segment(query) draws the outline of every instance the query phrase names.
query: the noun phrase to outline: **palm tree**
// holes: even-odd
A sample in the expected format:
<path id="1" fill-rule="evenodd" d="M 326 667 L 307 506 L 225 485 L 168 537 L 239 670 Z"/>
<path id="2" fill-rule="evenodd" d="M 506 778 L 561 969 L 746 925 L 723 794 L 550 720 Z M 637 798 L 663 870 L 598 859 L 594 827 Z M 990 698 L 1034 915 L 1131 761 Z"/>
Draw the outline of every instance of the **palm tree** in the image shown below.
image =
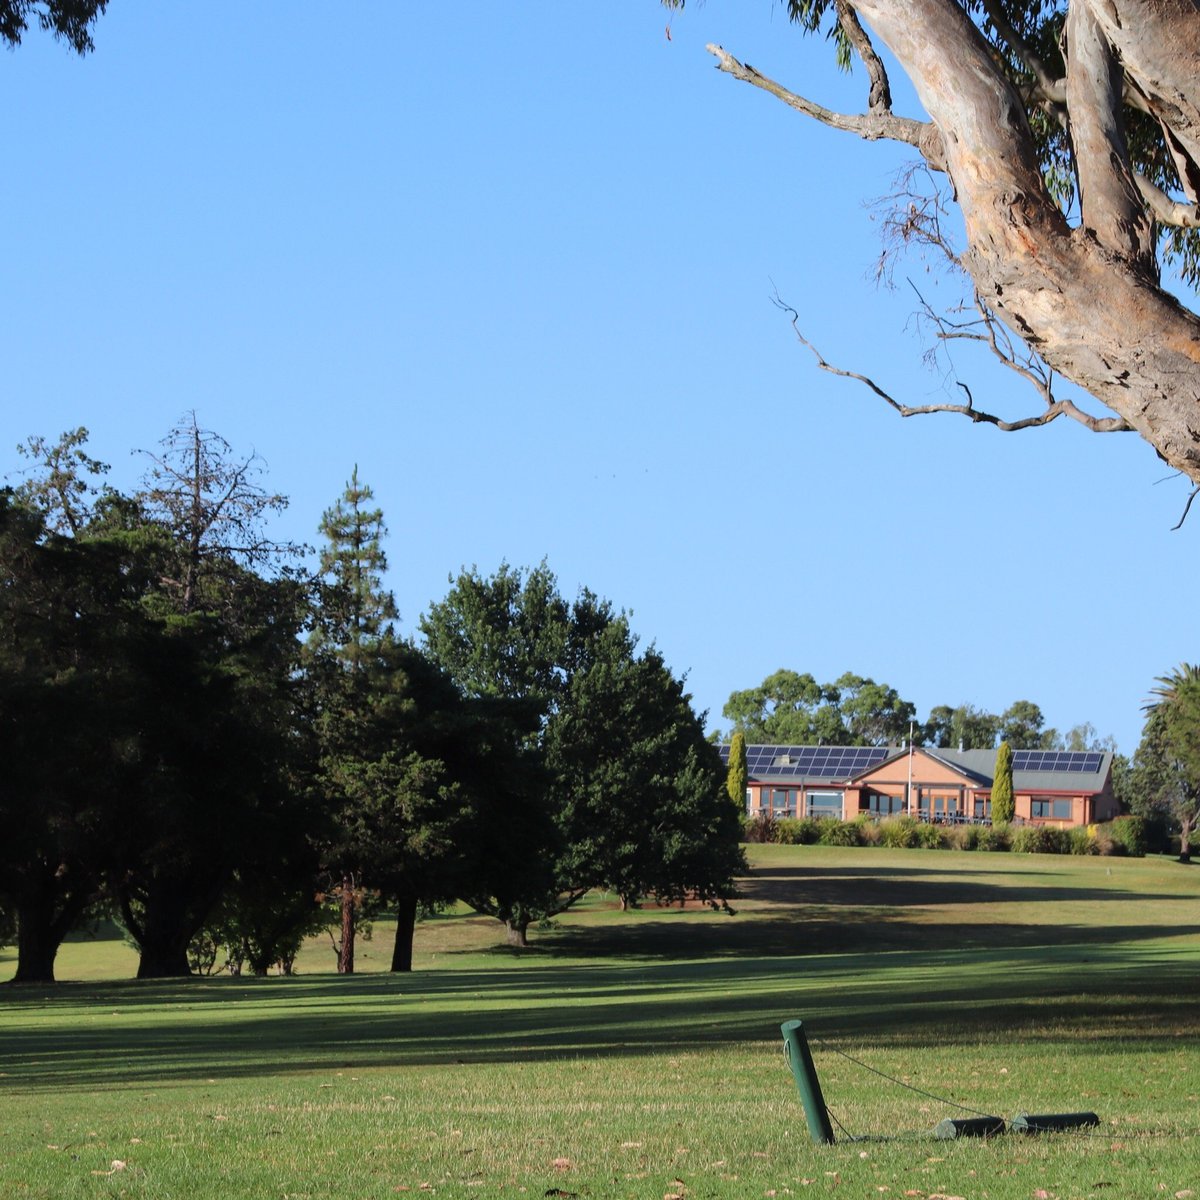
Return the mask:
<path id="1" fill-rule="evenodd" d="M 1167 802 L 1180 827 L 1180 862 L 1190 862 L 1190 838 L 1200 824 L 1200 666 L 1183 663 L 1170 674 L 1157 678 L 1150 699 L 1144 707 L 1149 717 L 1138 757 L 1149 757 L 1158 761 L 1145 764 L 1144 778 L 1155 781 L 1159 793 Z"/>

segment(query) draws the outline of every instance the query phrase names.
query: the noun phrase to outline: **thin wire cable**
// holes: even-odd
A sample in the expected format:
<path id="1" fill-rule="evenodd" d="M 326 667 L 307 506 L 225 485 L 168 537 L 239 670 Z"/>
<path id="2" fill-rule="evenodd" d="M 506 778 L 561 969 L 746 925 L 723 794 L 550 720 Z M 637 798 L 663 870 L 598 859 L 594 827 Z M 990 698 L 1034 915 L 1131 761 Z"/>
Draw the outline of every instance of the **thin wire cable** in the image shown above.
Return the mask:
<path id="1" fill-rule="evenodd" d="M 830 1108 L 826 1104 L 825 1109 L 826 1114 L 833 1122 L 849 1141 L 856 1141 L 860 1140 L 858 1136 L 851 1133 Z"/>
<path id="2" fill-rule="evenodd" d="M 822 1049 L 842 1057 L 862 1068 L 886 1080 L 923 1096 L 979 1117 L 992 1117 L 996 1115 L 966 1106 L 915 1086 L 895 1077 L 889 1075 L 834 1047 L 822 1043 L 818 1043 Z"/>

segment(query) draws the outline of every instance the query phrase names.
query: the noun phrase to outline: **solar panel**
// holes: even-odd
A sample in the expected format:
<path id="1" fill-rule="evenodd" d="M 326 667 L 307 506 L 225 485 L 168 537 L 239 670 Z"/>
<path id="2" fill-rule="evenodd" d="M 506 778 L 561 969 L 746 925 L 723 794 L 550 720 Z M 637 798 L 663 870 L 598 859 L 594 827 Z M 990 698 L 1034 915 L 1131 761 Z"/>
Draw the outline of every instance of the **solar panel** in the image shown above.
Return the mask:
<path id="1" fill-rule="evenodd" d="M 1054 773 L 1094 773 L 1100 770 L 1104 755 L 1098 752 L 1023 750 L 1017 750 L 1013 756 L 1013 770 L 1049 772 Z"/>

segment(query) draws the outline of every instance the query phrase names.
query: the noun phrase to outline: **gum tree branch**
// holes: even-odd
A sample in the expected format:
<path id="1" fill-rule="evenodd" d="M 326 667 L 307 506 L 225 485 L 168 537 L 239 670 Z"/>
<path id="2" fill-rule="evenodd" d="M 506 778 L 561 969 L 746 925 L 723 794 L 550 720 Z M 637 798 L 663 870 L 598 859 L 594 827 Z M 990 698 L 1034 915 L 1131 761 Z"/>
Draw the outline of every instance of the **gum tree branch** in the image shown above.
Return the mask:
<path id="1" fill-rule="evenodd" d="M 813 356 L 819 368 L 831 374 L 860 382 L 902 417 L 944 413 L 963 415 L 975 423 L 988 424 L 1003 432 L 1013 432 L 1044 426 L 1061 417 L 1066 417 L 1097 433 L 1132 431 L 1132 427 L 1120 417 L 1097 417 L 1086 412 L 1069 400 L 1050 398 L 1043 412 L 1012 421 L 986 410 L 976 408 L 970 388 L 959 381 L 957 385 L 967 397 L 966 403 L 958 404 L 947 402 L 913 406 L 897 399 L 867 375 L 836 366 L 828 361 L 800 329 L 798 311 L 775 296 L 773 303 L 788 315 L 796 338 Z M 997 352 L 1002 361 L 1032 381 L 1032 376 Z M 960 332 L 957 336 L 990 341 L 995 345 L 994 338 Z M 1051 396 L 1048 383 L 1038 385 L 1044 395 Z"/>
<path id="2" fill-rule="evenodd" d="M 836 11 L 839 24 L 865 66 L 870 83 L 868 101 L 868 107 L 872 112 L 879 111 L 890 113 L 892 101 L 890 85 L 884 64 L 876 52 L 854 10 L 846 0 L 836 0 Z"/>
<path id="3" fill-rule="evenodd" d="M 878 111 L 862 114 L 845 114 L 830 110 L 789 90 L 745 63 L 739 61 L 716 44 L 710 43 L 705 48 L 717 58 L 719 70 L 765 91 L 794 109 L 834 129 L 852 133 L 866 140 L 889 140 L 901 142 L 917 148 L 934 169 L 943 169 L 944 157 L 940 136 L 931 124 Z"/>

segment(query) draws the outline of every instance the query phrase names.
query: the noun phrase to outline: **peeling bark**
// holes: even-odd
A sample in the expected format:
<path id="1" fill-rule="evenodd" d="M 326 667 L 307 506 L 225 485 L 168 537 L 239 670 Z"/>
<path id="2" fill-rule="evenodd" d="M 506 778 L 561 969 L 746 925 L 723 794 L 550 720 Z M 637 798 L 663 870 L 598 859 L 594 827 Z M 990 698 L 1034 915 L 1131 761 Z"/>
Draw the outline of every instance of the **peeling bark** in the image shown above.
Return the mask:
<path id="1" fill-rule="evenodd" d="M 1139 207 L 1153 186 L 1132 178 L 1115 110 L 1121 87 L 1117 58 L 1160 120 L 1169 124 L 1185 154 L 1200 162 L 1200 0 L 1072 0 L 1077 59 L 1075 137 L 1086 143 L 1078 157 L 1102 156 L 1081 172 L 1086 227 L 1072 229 L 1044 186 L 1023 100 L 1001 71 L 992 48 L 958 0 L 848 0 L 909 76 L 931 121 L 930 125 L 876 112 L 856 117 L 830 112 L 786 90 L 714 46 L 721 69 L 773 94 L 815 119 L 866 138 L 884 137 L 917 145 L 931 166 L 948 172 L 964 217 L 968 247 L 962 259 L 981 299 L 1057 373 L 1089 392 L 1150 443 L 1166 462 L 1200 485 L 1200 319 L 1160 288 L 1153 277 L 1147 216 Z M 1155 215 L 1172 210 L 1162 193 Z M 1189 219 L 1196 215 L 1184 206 L 1178 215 Z"/>
<path id="2" fill-rule="evenodd" d="M 1067 100 L 1084 228 L 1095 235 L 1102 246 L 1124 260 L 1135 272 L 1153 280 L 1157 277 L 1152 224 L 1134 180 L 1122 119 L 1123 75 L 1112 48 L 1086 4 L 1075 3 L 1069 7 L 1066 26 L 1068 49 Z"/>
<path id="3" fill-rule="evenodd" d="M 1120 58 L 1127 72 L 1133 75 L 1151 110 L 1169 130 L 1179 150 L 1186 154 L 1191 167 L 1184 170 L 1184 182 L 1194 200 L 1200 176 L 1200 88 L 1200 5 L 1194 0 L 1073 0 L 1071 7 L 1085 6 Z"/>
<path id="4" fill-rule="evenodd" d="M 964 215 L 969 248 L 963 260 L 981 295 L 1056 371 L 1085 389 L 1134 427 L 1169 464 L 1200 483 L 1200 320 L 1138 271 L 1082 230 L 1072 230 L 1043 188 L 1024 109 L 1011 86 L 995 68 L 983 37 L 954 0 L 858 0 L 855 7 L 908 72 L 928 113 L 943 135 L 947 164 Z"/>

